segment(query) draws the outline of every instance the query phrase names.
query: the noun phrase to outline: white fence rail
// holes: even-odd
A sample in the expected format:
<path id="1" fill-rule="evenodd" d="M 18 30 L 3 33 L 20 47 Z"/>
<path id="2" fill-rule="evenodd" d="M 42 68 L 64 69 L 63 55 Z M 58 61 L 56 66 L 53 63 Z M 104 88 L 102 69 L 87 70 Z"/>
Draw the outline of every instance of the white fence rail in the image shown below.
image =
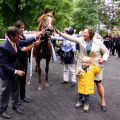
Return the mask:
<path id="1" fill-rule="evenodd" d="M 4 39 L 0 39 L 0 44 L 4 42 L 6 40 Z"/>

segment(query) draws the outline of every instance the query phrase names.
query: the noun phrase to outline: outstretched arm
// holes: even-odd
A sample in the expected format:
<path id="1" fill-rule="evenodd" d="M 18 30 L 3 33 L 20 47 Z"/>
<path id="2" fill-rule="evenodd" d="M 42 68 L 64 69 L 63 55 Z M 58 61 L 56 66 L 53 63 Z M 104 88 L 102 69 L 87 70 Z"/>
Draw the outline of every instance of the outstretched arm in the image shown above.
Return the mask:
<path id="1" fill-rule="evenodd" d="M 74 37 L 71 35 L 69 35 L 65 33 L 60 32 L 60 31 L 55 28 L 55 32 L 61 36 L 67 39 L 68 40 L 72 41 L 73 42 L 80 43 L 80 39 L 76 37 Z"/>
<path id="2" fill-rule="evenodd" d="M 23 47 L 21 50 L 25 52 L 29 51 L 30 50 L 35 46 L 39 45 L 41 42 L 42 41 L 38 40 L 34 42 L 33 43 L 28 45 L 28 46 Z"/>
<path id="3" fill-rule="evenodd" d="M 41 36 L 45 33 L 41 32 L 36 32 L 34 35 L 34 36 L 29 37 L 22 40 L 19 40 L 18 44 L 20 48 L 21 47 L 27 46 L 31 44 L 37 40 L 41 38 Z"/>
<path id="4" fill-rule="evenodd" d="M 60 32 L 60 36 L 61 36 L 65 38 L 70 41 L 77 43 L 80 43 L 80 39 L 76 37 L 74 37 L 71 35 L 69 35 L 65 33 Z"/>

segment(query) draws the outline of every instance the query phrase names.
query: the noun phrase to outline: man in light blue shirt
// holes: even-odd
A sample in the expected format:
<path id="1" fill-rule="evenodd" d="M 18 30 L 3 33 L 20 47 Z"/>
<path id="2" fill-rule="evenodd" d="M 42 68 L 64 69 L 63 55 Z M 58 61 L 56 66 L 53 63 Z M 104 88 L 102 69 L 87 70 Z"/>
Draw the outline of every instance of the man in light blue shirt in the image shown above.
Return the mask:
<path id="1" fill-rule="evenodd" d="M 64 60 L 64 69 L 63 76 L 63 80 L 62 84 L 64 84 L 68 83 L 69 80 L 71 80 L 71 87 L 74 87 L 76 83 L 75 68 L 75 64 L 74 53 L 76 50 L 76 43 L 69 41 L 68 40 L 64 38 L 63 43 L 61 47 L 62 51 L 65 52 L 65 57 L 63 58 Z M 68 34 L 73 35 L 74 31 L 74 29 L 70 27 L 66 29 L 65 28 L 65 32 Z"/>

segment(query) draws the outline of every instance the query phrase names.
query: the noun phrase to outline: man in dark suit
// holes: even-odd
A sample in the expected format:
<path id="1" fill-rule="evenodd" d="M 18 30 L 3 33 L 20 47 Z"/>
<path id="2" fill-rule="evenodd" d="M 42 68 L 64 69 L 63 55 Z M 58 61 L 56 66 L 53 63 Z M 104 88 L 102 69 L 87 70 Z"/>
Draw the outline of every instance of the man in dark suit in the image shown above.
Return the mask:
<path id="1" fill-rule="evenodd" d="M 28 56 L 26 50 L 23 50 L 20 55 L 19 57 L 20 59 L 20 69 L 25 71 L 25 75 L 21 77 L 19 77 L 20 85 L 20 98 L 23 102 L 28 103 L 29 103 L 28 99 L 26 97 L 26 93 L 25 95 L 26 91 L 26 76 L 27 72 L 28 60 Z M 14 25 L 19 29 L 20 33 L 20 41 L 18 43 L 19 47 L 22 48 L 23 48 L 30 44 L 34 42 L 34 43 L 39 44 L 39 42 L 37 42 L 37 38 L 38 40 L 40 36 L 38 35 L 32 37 L 26 38 L 23 34 L 24 29 L 25 25 L 24 27 L 24 22 L 20 20 L 16 21 Z M 38 41 L 40 41 L 39 39 Z"/>
<path id="2" fill-rule="evenodd" d="M 15 26 L 10 26 L 7 31 L 7 35 L 8 37 L 4 44 L 0 45 L 0 77 L 2 81 L 1 93 L 0 104 L 0 114 L 2 118 L 9 119 L 11 118 L 9 114 L 6 112 L 11 94 L 12 93 L 13 102 L 12 107 L 12 109 L 16 111 L 17 113 L 21 114 L 23 113 L 18 104 L 19 98 L 19 82 L 17 78 L 19 76 L 21 77 L 25 75 L 25 73 L 24 71 L 19 69 L 19 55 L 21 51 L 20 50 L 16 43 L 18 42 L 20 38 L 20 34 L 18 28 L 14 27 Z"/>

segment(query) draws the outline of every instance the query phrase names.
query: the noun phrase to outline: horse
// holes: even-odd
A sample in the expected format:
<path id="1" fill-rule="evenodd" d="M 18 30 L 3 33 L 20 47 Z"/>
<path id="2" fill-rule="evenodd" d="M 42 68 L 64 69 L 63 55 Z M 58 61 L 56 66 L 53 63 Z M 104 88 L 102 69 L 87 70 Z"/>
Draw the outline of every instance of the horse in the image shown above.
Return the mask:
<path id="1" fill-rule="evenodd" d="M 35 70 L 38 74 L 38 81 L 39 83 L 38 90 L 41 90 L 42 89 L 41 80 L 41 72 L 42 72 L 40 67 L 40 63 L 41 59 L 45 59 L 46 60 L 46 64 L 45 71 L 46 72 L 45 79 L 45 85 L 46 87 L 49 86 L 48 79 L 49 65 L 52 55 L 52 49 L 50 37 L 54 31 L 53 23 L 54 21 L 55 11 L 49 12 L 46 10 L 43 12 L 43 16 L 42 14 L 38 19 L 39 24 L 38 27 L 38 31 L 43 31 L 44 33 L 44 34 L 41 38 L 41 44 L 39 46 L 35 46 L 34 49 L 34 55 L 36 63 L 36 68 Z"/>

